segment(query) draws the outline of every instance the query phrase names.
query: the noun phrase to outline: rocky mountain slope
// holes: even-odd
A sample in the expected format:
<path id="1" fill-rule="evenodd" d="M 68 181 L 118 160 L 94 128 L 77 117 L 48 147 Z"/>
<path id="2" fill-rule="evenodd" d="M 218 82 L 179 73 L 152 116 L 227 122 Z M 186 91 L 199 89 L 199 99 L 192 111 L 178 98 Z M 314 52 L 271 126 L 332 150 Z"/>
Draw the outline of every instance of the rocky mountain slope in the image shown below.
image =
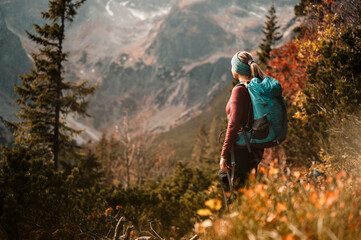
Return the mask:
<path id="1" fill-rule="evenodd" d="M 14 84 L 19 84 L 20 82 L 18 75 L 26 72 L 31 67 L 31 63 L 26 53 L 22 47 L 19 37 L 9 30 L 5 21 L 5 18 L 0 7 L 0 78 L 0 143 L 8 142 L 12 140 L 10 132 L 6 128 L 3 121 L 4 115 L 14 121 L 15 116 L 14 116 L 17 111 L 17 105 L 13 102 L 16 97 L 14 90 Z"/>
<path id="2" fill-rule="evenodd" d="M 68 27 L 67 34 L 66 49 L 71 52 L 69 62 L 66 68 L 66 77 L 72 80 L 87 79 L 93 82 L 99 82 L 100 86 L 95 95 L 91 97 L 89 111 L 93 119 L 81 119 L 71 116 L 72 125 L 81 125 L 88 129 L 94 140 L 104 128 L 112 132 L 117 124 L 119 127 L 126 112 L 133 119 L 143 119 L 142 126 L 148 130 L 162 132 L 187 121 L 198 115 L 206 109 L 209 103 L 230 82 L 229 61 L 234 52 L 241 49 L 250 51 L 258 46 L 266 13 L 272 3 L 265 0 L 256 0 L 249 2 L 238 0 L 124 0 L 88 0 L 79 11 L 75 22 Z M 28 53 L 36 48 L 25 37 L 24 29 L 32 30 L 31 23 L 42 23 L 40 11 L 45 9 L 47 0 L 20 0 L 16 1 L 0 0 L 0 6 L 3 10 L 7 25 L 21 40 L 23 47 Z M 293 7 L 297 0 L 278 0 L 274 1 L 283 33 L 287 31 L 293 23 Z M 6 118 L 9 114 L 4 112 L 2 117 Z M 0 92 L 4 92 L 2 86 Z"/>

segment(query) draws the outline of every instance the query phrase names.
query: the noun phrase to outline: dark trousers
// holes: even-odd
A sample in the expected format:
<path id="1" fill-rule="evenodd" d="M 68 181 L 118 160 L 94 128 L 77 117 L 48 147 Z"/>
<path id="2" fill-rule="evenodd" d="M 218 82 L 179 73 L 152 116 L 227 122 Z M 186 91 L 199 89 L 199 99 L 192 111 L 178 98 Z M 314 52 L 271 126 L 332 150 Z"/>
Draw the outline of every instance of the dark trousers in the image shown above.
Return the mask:
<path id="1" fill-rule="evenodd" d="M 236 163 L 235 167 L 233 185 L 233 189 L 237 189 L 244 186 L 245 183 L 248 178 L 249 174 L 253 169 L 257 169 L 258 164 L 262 159 L 264 151 L 263 149 L 258 149 L 252 148 L 251 154 L 247 149 L 240 149 L 234 148 L 235 163 Z M 224 192 L 229 192 L 230 188 L 227 175 L 227 172 L 220 170 L 219 173 L 219 179 Z M 231 176 L 231 155 L 227 159 L 227 167 Z"/>

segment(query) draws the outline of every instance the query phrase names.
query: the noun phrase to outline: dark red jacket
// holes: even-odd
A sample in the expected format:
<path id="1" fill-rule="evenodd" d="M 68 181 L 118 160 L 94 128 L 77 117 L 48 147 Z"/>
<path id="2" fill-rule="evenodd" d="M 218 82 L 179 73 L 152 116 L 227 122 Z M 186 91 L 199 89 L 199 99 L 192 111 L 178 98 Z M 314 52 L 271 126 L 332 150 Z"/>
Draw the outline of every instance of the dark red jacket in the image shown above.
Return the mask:
<path id="1" fill-rule="evenodd" d="M 226 112 L 229 117 L 228 120 L 228 125 L 224 142 L 221 155 L 222 158 L 227 159 L 231 151 L 232 147 L 236 141 L 238 132 L 239 132 L 241 127 L 247 124 L 248 119 L 251 108 L 251 101 L 249 93 L 247 88 L 243 85 L 239 85 L 234 87 L 232 91 L 231 97 L 227 104 L 226 108 Z"/>

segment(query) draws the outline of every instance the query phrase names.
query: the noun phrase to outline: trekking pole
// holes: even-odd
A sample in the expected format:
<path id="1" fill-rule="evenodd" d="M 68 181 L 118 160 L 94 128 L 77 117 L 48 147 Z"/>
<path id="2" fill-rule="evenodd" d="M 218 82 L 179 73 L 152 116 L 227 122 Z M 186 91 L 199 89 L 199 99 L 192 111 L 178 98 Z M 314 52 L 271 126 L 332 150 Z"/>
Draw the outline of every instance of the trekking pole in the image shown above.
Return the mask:
<path id="1" fill-rule="evenodd" d="M 229 207 L 227 198 L 226 193 L 223 187 L 222 186 L 222 190 L 223 192 L 225 205 L 229 213 L 230 208 L 229 210 Z"/>
<path id="2" fill-rule="evenodd" d="M 230 189 L 230 194 L 229 199 L 231 203 L 232 200 L 234 188 L 233 190 L 233 186 L 234 178 L 235 166 L 235 162 L 234 149 L 232 146 L 231 155 L 231 168 L 232 166 L 231 175 L 229 171 L 227 171 L 227 176 Z M 229 210 L 228 203 L 225 193 L 224 191 L 224 193 L 225 201 L 227 205 L 227 209 Z"/>
<path id="3" fill-rule="evenodd" d="M 231 193 L 230 198 L 232 201 L 233 191 L 233 187 L 235 170 L 235 162 L 234 147 L 232 147 L 231 154 L 231 168 L 232 166 L 230 181 L 230 185 Z"/>
<path id="4" fill-rule="evenodd" d="M 230 197 L 229 197 L 231 201 L 233 189 L 233 184 L 232 179 L 229 172 L 227 172 L 227 176 L 229 184 L 230 190 Z"/>

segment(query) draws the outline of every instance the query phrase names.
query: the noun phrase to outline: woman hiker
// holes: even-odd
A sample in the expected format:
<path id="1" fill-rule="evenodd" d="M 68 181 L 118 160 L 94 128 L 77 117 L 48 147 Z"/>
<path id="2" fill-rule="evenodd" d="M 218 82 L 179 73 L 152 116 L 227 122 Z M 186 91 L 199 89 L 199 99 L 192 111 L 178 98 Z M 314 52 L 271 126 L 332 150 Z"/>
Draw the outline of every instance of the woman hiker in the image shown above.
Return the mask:
<path id="1" fill-rule="evenodd" d="M 226 204 L 230 204 L 231 188 L 232 188 L 229 183 L 232 170 L 231 157 L 233 151 L 235 162 L 235 166 L 233 182 L 233 187 L 239 187 L 243 185 L 248 178 L 249 173 L 254 169 L 257 169 L 257 167 L 262 158 L 264 150 L 262 149 L 251 148 L 251 152 L 246 148 L 237 147 L 236 142 L 240 129 L 245 126 L 250 124 L 253 114 L 250 96 L 247 87 L 247 85 L 252 78 L 264 79 L 265 75 L 261 68 L 254 62 L 250 53 L 244 51 L 235 53 L 231 61 L 231 69 L 234 79 L 236 79 L 240 82 L 233 88 L 230 100 L 228 102 L 226 108 L 226 112 L 228 116 L 228 124 L 225 139 L 221 153 L 219 177 L 223 190 L 225 194 Z"/>

